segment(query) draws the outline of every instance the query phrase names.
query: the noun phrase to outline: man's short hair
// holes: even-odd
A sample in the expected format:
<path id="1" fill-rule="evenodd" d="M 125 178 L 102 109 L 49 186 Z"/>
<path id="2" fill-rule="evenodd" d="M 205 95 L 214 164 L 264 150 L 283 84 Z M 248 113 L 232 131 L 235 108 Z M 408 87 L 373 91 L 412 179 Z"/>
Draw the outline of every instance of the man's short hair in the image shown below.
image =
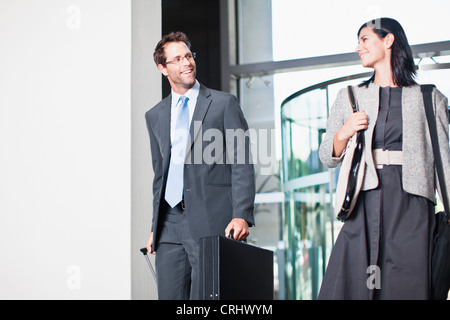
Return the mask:
<path id="1" fill-rule="evenodd" d="M 160 65 L 166 66 L 166 58 L 164 48 L 167 43 L 174 42 L 184 42 L 190 51 L 191 44 L 190 41 L 187 36 L 182 32 L 178 31 L 176 32 L 172 32 L 164 36 L 163 37 L 158 43 L 153 54 L 154 60 L 156 64 L 157 65 L 162 64 Z"/>

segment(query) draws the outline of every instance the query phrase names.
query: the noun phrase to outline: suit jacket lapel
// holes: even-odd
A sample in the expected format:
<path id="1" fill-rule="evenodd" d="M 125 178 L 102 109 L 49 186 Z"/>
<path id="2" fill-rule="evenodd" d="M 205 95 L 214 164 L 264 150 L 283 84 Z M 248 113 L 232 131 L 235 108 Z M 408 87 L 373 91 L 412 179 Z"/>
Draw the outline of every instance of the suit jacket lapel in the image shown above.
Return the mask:
<path id="1" fill-rule="evenodd" d="M 187 151 L 186 158 L 190 154 L 190 150 L 195 141 L 196 140 L 201 128 L 200 124 L 204 122 L 203 121 L 210 105 L 212 100 L 209 98 L 211 94 L 209 90 L 204 86 L 200 84 L 200 89 L 199 94 L 197 98 L 197 101 L 192 120 L 190 128 L 190 138 L 191 136 L 190 146 L 188 146 Z"/>

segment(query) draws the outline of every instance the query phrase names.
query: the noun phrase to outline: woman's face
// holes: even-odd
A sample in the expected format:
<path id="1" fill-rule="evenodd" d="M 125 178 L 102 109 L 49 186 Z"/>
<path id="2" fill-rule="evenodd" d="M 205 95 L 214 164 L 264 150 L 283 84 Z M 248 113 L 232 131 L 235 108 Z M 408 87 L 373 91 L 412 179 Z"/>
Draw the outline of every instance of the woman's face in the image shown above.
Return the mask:
<path id="1" fill-rule="evenodd" d="M 359 35 L 358 44 L 356 51 L 359 55 L 363 66 L 376 69 L 376 67 L 382 64 L 390 63 L 390 49 L 392 45 L 393 41 L 393 35 L 389 34 L 384 38 L 380 38 L 371 28 L 366 27 L 361 30 Z"/>

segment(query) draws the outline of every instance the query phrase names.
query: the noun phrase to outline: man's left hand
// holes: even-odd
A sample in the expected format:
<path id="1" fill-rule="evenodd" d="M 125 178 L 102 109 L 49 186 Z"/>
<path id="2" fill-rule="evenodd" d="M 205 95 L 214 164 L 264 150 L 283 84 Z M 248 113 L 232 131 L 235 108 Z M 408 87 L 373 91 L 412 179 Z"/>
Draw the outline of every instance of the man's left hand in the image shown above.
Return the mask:
<path id="1" fill-rule="evenodd" d="M 233 218 L 225 230 L 225 237 L 229 237 L 231 230 L 233 230 L 233 239 L 240 241 L 242 241 L 246 239 L 249 234 L 248 225 L 247 221 L 243 219 L 239 218 Z"/>

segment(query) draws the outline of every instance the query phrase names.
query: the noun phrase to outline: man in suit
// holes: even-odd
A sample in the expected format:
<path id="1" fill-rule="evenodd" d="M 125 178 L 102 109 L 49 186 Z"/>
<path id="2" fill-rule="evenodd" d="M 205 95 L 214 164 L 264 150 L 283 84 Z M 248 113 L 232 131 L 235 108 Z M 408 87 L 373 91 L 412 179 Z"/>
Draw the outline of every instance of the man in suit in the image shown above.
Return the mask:
<path id="1" fill-rule="evenodd" d="M 195 54 L 190 51 L 190 43 L 186 35 L 180 32 L 172 32 L 162 38 L 156 47 L 154 54 L 155 64 L 171 84 L 171 94 L 151 109 L 145 115 L 149 134 L 154 175 L 153 188 L 153 218 L 151 231 L 147 245 L 148 251 L 155 255 L 159 299 L 199 299 L 199 239 L 206 236 L 217 235 L 233 236 L 235 240 L 244 240 L 249 234 L 248 228 L 254 224 L 253 207 L 255 192 L 254 171 L 248 141 L 242 141 L 248 126 L 236 97 L 230 94 L 206 88 L 196 80 Z M 187 125 L 185 131 L 181 130 L 182 123 Z"/>

